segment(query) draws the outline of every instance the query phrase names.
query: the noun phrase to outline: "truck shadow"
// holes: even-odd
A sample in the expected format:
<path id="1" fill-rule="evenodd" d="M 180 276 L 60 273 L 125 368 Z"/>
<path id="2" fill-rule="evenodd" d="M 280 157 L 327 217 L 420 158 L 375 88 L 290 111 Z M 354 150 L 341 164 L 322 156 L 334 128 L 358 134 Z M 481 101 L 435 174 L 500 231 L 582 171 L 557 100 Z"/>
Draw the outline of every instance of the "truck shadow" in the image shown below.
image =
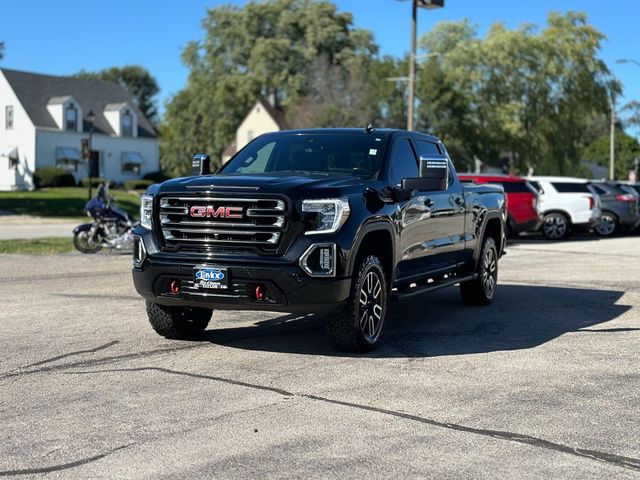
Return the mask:
<path id="1" fill-rule="evenodd" d="M 362 356 L 373 358 L 409 358 L 494 352 L 534 348 L 567 333 L 575 332 L 590 334 L 640 330 L 635 328 L 591 328 L 619 317 L 632 307 L 616 304 L 625 292 L 615 291 L 529 285 L 501 285 L 494 303 L 488 307 L 470 307 L 462 304 L 457 289 L 447 289 L 404 302 L 392 303 L 386 325 L 382 344 L 373 351 Z M 209 329 L 200 340 L 239 349 L 324 356 L 358 356 L 335 350 L 324 332 L 323 317 L 315 315 L 283 315 L 267 320 L 259 321 L 250 326 Z"/>

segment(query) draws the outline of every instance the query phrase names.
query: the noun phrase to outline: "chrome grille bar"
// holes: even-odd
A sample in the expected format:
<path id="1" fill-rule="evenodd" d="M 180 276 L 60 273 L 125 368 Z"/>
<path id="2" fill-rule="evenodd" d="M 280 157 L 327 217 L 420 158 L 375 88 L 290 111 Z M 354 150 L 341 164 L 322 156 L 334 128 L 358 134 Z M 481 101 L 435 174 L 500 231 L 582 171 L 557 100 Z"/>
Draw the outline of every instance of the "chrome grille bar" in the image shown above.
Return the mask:
<path id="1" fill-rule="evenodd" d="M 158 217 L 161 231 L 166 245 L 172 248 L 188 248 L 210 247 L 219 244 L 229 245 L 236 244 L 245 246 L 254 245 L 271 250 L 278 245 L 287 222 L 286 205 L 284 200 L 273 198 L 226 198 L 214 195 L 201 197 L 179 196 L 171 196 L 161 197 Z M 190 216 L 193 206 L 199 207 L 198 211 L 203 212 L 202 207 L 206 207 L 209 217 Z M 224 211 L 221 207 L 233 207 L 234 218 L 225 218 Z M 235 218 L 235 215 L 242 215 L 242 218 Z M 211 207 L 216 213 L 211 214 Z"/>

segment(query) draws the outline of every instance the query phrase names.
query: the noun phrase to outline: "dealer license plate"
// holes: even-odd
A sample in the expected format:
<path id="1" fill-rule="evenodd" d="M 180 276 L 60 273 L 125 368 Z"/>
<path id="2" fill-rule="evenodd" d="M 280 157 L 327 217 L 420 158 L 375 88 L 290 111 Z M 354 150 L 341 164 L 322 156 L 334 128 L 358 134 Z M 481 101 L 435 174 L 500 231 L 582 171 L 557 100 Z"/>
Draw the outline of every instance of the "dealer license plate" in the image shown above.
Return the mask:
<path id="1" fill-rule="evenodd" d="M 196 266 L 194 269 L 194 288 L 206 290 L 227 289 L 229 284 L 228 277 L 228 269 L 205 266 Z"/>

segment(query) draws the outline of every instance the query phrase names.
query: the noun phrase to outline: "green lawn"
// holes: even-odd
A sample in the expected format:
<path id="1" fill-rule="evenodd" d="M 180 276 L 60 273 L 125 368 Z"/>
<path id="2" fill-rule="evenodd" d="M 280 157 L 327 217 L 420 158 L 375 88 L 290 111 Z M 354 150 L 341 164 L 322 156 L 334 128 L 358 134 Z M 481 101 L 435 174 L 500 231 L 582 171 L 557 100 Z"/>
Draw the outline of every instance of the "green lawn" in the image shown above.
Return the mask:
<path id="1" fill-rule="evenodd" d="M 74 246 L 71 238 L 39 238 L 41 239 L 4 240 L 0 240 L 0 253 L 25 254 L 52 254 L 69 252 L 74 250 Z"/>
<path id="2" fill-rule="evenodd" d="M 83 208 L 88 198 L 88 192 L 87 188 L 71 187 L 63 188 L 45 188 L 28 192 L 0 192 L 0 210 L 5 210 L 13 213 L 47 217 L 80 217 L 84 216 Z M 123 191 L 111 190 L 111 194 L 116 200 L 116 205 L 125 210 L 136 218 L 139 216 L 140 196 Z"/>

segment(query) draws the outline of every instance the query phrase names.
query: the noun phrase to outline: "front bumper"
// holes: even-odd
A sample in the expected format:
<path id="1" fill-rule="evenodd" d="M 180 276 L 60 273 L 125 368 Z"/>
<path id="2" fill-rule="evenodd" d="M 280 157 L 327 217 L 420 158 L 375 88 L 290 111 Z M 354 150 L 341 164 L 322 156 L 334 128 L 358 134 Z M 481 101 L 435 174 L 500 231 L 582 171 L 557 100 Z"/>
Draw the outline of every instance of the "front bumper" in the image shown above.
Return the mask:
<path id="1" fill-rule="evenodd" d="M 349 277 L 331 277 L 313 278 L 301 269 L 295 257 L 289 262 L 282 258 L 262 258 L 259 263 L 243 259 L 227 260 L 217 260 L 183 257 L 178 257 L 158 251 L 150 235 L 137 236 L 136 241 L 143 241 L 145 259 L 132 269 L 134 286 L 140 295 L 151 302 L 167 305 L 201 307 L 222 310 L 249 310 L 278 311 L 296 313 L 332 313 L 340 311 L 346 302 L 350 292 L 351 282 Z M 204 264 L 227 269 L 229 284 L 227 289 L 203 291 L 191 288 L 193 283 L 194 267 Z M 255 288 L 260 285 L 265 289 L 267 294 L 265 299 L 259 300 L 254 296 Z M 170 288 L 171 281 L 178 281 L 181 287 L 179 293 L 171 293 Z"/>

